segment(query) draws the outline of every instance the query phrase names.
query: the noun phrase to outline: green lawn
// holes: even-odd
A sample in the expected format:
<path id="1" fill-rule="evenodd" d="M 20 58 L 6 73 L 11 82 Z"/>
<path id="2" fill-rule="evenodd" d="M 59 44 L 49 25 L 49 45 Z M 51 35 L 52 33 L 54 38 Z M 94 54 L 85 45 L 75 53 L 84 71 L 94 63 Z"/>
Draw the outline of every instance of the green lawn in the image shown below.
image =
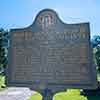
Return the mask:
<path id="1" fill-rule="evenodd" d="M 26 100 L 42 100 L 42 95 L 41 97 L 40 93 L 37 92 L 35 93 L 28 99 Z"/>
<path id="2" fill-rule="evenodd" d="M 87 98 L 83 96 L 80 95 L 80 90 L 78 89 L 68 89 L 67 92 L 62 92 L 55 94 L 56 95 L 52 98 L 55 100 L 87 100 Z"/>
<path id="3" fill-rule="evenodd" d="M 68 89 L 67 92 L 60 92 L 56 94 L 53 96 L 53 100 L 88 100 L 87 97 L 83 96 L 80 95 L 80 90 L 78 89 Z M 38 93 L 36 93 L 33 95 L 28 99 L 26 100 L 42 100 L 42 96 Z"/>

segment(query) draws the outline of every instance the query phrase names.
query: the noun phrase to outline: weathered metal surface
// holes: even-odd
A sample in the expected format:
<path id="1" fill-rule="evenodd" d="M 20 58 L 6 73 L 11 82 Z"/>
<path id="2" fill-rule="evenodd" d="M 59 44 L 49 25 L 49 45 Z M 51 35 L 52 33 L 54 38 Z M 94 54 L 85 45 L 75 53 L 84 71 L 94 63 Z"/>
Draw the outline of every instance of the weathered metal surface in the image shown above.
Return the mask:
<path id="1" fill-rule="evenodd" d="M 11 32 L 10 42 L 9 53 L 9 65 L 7 69 L 7 82 L 6 80 L 7 85 L 18 86 L 25 86 L 32 87 L 37 90 L 41 90 L 46 88 L 54 90 L 62 90 L 68 88 L 78 88 L 91 89 L 96 88 L 96 83 L 97 85 L 96 78 L 96 70 L 93 64 L 92 55 L 92 50 L 90 40 L 90 30 L 89 23 L 70 24 L 66 24 L 61 21 L 55 11 L 47 9 L 45 9 L 38 14 L 33 24 L 26 28 L 20 29 L 12 29 Z"/>

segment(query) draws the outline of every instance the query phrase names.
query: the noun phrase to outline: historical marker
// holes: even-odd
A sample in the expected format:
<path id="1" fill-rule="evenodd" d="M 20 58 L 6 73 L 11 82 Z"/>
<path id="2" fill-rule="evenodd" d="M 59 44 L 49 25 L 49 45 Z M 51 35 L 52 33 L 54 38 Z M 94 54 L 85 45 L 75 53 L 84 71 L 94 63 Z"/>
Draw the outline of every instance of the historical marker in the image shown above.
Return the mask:
<path id="1" fill-rule="evenodd" d="M 96 70 L 95 66 L 93 64 L 92 50 L 90 40 L 90 30 L 89 23 L 70 24 L 66 24 L 60 20 L 58 16 L 55 11 L 49 9 L 45 9 L 38 14 L 33 24 L 26 28 L 15 29 L 11 29 L 10 33 L 11 37 L 10 37 L 9 58 L 9 64 L 7 70 L 7 77 L 6 75 L 7 80 L 6 82 L 8 86 L 25 86 L 34 88 L 36 90 L 48 89 L 55 90 L 59 91 L 68 88 L 76 88 L 89 89 L 93 89 L 97 87 Z"/>

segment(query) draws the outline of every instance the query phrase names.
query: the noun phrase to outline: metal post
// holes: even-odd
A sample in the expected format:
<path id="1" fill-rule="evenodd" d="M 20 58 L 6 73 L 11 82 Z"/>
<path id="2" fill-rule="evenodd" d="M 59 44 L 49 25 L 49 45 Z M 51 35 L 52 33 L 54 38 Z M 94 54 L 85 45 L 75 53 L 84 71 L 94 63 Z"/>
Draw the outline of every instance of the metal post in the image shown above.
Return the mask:
<path id="1" fill-rule="evenodd" d="M 43 97 L 43 99 L 41 100 L 52 100 L 53 96 L 52 90 L 51 90 L 47 88 L 43 90 L 42 89 L 41 93 Z"/>

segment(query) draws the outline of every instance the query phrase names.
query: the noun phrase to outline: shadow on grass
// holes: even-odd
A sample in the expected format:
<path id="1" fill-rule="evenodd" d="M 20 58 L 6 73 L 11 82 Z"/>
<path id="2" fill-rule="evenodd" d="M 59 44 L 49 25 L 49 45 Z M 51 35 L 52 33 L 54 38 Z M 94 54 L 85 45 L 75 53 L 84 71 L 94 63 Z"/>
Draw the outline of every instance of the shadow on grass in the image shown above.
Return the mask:
<path id="1" fill-rule="evenodd" d="M 92 96 L 87 96 L 87 99 L 90 100 L 100 100 L 100 95 L 96 95 Z"/>

